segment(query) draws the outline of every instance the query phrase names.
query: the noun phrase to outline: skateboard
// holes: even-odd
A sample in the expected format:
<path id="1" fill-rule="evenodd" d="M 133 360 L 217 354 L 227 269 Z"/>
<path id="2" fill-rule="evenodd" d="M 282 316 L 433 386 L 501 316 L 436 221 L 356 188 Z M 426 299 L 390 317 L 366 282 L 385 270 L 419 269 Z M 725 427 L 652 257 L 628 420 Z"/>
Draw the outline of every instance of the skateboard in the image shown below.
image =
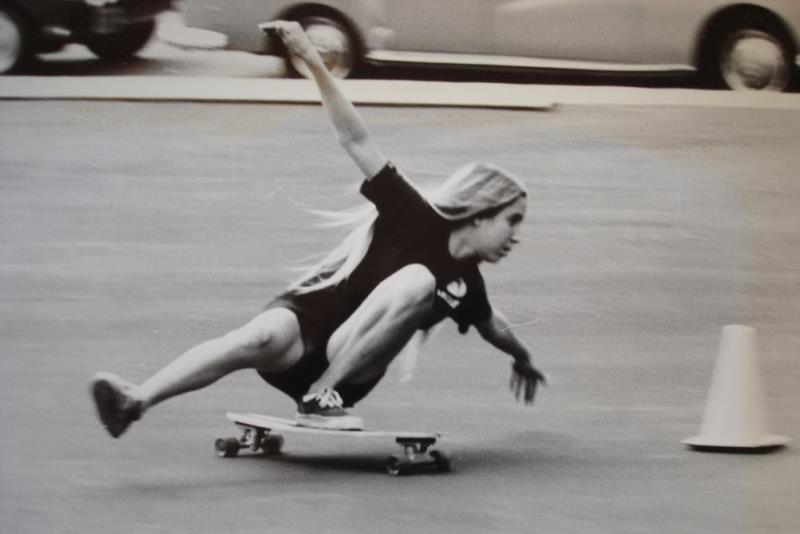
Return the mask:
<path id="1" fill-rule="evenodd" d="M 387 473 L 394 476 L 406 475 L 418 470 L 426 469 L 445 472 L 450 470 L 450 462 L 444 452 L 430 449 L 442 435 L 438 433 L 391 431 L 338 430 L 319 429 L 301 426 L 292 420 L 254 413 L 227 413 L 226 417 L 243 431 L 239 437 L 220 438 L 215 441 L 215 450 L 220 457 L 228 458 L 237 456 L 241 450 L 248 449 L 254 453 L 260 451 L 267 455 L 280 454 L 284 444 L 283 433 L 296 433 L 355 438 L 393 438 L 402 449 L 402 454 L 389 456 L 385 465 Z"/>

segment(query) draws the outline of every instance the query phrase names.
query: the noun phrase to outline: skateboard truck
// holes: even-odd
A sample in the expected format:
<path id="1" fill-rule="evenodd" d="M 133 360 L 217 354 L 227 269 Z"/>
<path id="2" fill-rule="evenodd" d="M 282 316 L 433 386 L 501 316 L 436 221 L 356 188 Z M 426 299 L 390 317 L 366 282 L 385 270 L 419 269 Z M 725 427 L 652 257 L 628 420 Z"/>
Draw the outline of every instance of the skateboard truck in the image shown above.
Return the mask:
<path id="1" fill-rule="evenodd" d="M 450 471 L 450 462 L 446 455 L 440 451 L 436 450 L 427 451 L 436 441 L 434 437 L 426 438 L 397 437 L 396 442 L 403 448 L 404 452 L 403 457 L 391 456 L 386 460 L 386 467 L 387 473 L 393 476 L 401 476 L 422 468 L 431 468 L 436 471 L 445 472 Z M 425 459 L 426 452 L 430 459 Z"/>
<path id="2" fill-rule="evenodd" d="M 260 450 L 265 454 L 277 454 L 281 452 L 284 442 L 283 436 L 279 434 L 274 434 L 264 429 L 255 428 L 243 425 L 238 425 L 242 430 L 242 435 L 239 437 L 220 438 L 215 441 L 215 450 L 220 457 L 236 457 L 241 449 L 249 449 L 254 453 Z"/>

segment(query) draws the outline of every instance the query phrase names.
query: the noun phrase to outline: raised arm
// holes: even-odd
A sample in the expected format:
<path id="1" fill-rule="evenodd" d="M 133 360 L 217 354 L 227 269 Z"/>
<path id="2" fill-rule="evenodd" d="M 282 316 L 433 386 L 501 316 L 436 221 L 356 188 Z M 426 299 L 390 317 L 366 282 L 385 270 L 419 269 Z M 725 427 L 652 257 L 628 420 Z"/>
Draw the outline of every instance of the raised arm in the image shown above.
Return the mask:
<path id="1" fill-rule="evenodd" d="M 367 179 L 372 178 L 386 165 L 387 159 L 374 143 L 363 120 L 357 110 L 341 91 L 335 79 L 329 72 L 322 59 L 307 37 L 301 25 L 297 22 L 273 21 L 258 25 L 260 29 L 268 34 L 275 33 L 280 37 L 289 52 L 301 58 L 307 65 L 319 90 L 323 105 L 333 125 L 338 141 L 351 157 Z"/>

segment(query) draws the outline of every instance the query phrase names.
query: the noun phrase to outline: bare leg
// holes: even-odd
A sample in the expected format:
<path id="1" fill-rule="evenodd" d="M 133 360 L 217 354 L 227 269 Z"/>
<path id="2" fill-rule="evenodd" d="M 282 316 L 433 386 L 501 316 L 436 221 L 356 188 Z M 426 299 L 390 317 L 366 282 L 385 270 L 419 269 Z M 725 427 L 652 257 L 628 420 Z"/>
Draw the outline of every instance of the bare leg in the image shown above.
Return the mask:
<path id="1" fill-rule="evenodd" d="M 310 391 L 314 392 L 326 387 L 333 389 L 344 380 L 355 384 L 367 382 L 384 372 L 394 358 L 410 339 L 431 311 L 435 289 L 435 278 L 423 265 L 413 264 L 405 267 L 389 277 L 379 284 L 361 305 L 336 331 L 329 340 L 327 350 L 330 366 L 326 371 L 312 386 Z"/>
<path id="2" fill-rule="evenodd" d="M 277 308 L 263 312 L 246 325 L 223 336 L 200 344 L 184 353 L 139 386 L 130 383 L 111 373 L 99 373 L 92 378 L 90 389 L 102 423 L 113 437 L 119 437 L 133 421 L 138 420 L 146 409 L 173 396 L 202 388 L 236 370 L 250 368 L 268 371 L 280 371 L 288 368 L 300 359 L 304 349 L 297 318 L 290 310 Z"/>
<path id="3" fill-rule="evenodd" d="M 287 369 L 299 360 L 304 350 L 297 319 L 293 312 L 283 308 L 264 311 L 246 325 L 221 337 L 204 342 L 190 349 L 131 391 L 131 395 L 141 400 L 145 409 L 174 396 L 206 387 L 229 373 L 239 370 L 250 368 L 273 372 Z"/>

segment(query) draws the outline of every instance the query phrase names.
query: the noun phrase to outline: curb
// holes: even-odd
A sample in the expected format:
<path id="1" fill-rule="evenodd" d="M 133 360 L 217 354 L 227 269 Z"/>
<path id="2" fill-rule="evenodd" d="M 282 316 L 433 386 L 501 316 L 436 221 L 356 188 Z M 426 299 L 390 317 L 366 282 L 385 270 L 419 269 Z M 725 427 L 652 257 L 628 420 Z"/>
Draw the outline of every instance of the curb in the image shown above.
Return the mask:
<path id="1" fill-rule="evenodd" d="M 0 80 L 0 100 L 101 100 L 262 103 L 298 104 L 320 104 L 320 98 L 316 86 L 308 80 L 280 79 L 179 78 L 136 76 L 106 76 L 102 77 L 12 77 Z M 468 84 L 404 81 L 346 80 L 340 82 L 343 91 L 354 104 L 370 106 L 402 106 L 492 108 L 531 110 L 551 110 L 555 105 L 552 100 L 532 93 L 519 86 L 500 84 Z"/>
<path id="2" fill-rule="evenodd" d="M 514 84 L 373 80 L 345 80 L 340 82 L 344 92 L 354 104 L 367 106 L 457 107 L 545 111 L 552 110 L 560 104 L 576 105 L 713 107 L 767 109 L 800 109 L 800 95 L 792 94 L 693 90 L 685 89 L 652 89 L 593 86 L 589 87 Z M 293 104 L 320 104 L 320 99 L 315 86 L 309 80 L 273 79 L 136 76 L 63 77 L 11 76 L 0 79 L 0 100 L 79 100 L 262 103 Z"/>

